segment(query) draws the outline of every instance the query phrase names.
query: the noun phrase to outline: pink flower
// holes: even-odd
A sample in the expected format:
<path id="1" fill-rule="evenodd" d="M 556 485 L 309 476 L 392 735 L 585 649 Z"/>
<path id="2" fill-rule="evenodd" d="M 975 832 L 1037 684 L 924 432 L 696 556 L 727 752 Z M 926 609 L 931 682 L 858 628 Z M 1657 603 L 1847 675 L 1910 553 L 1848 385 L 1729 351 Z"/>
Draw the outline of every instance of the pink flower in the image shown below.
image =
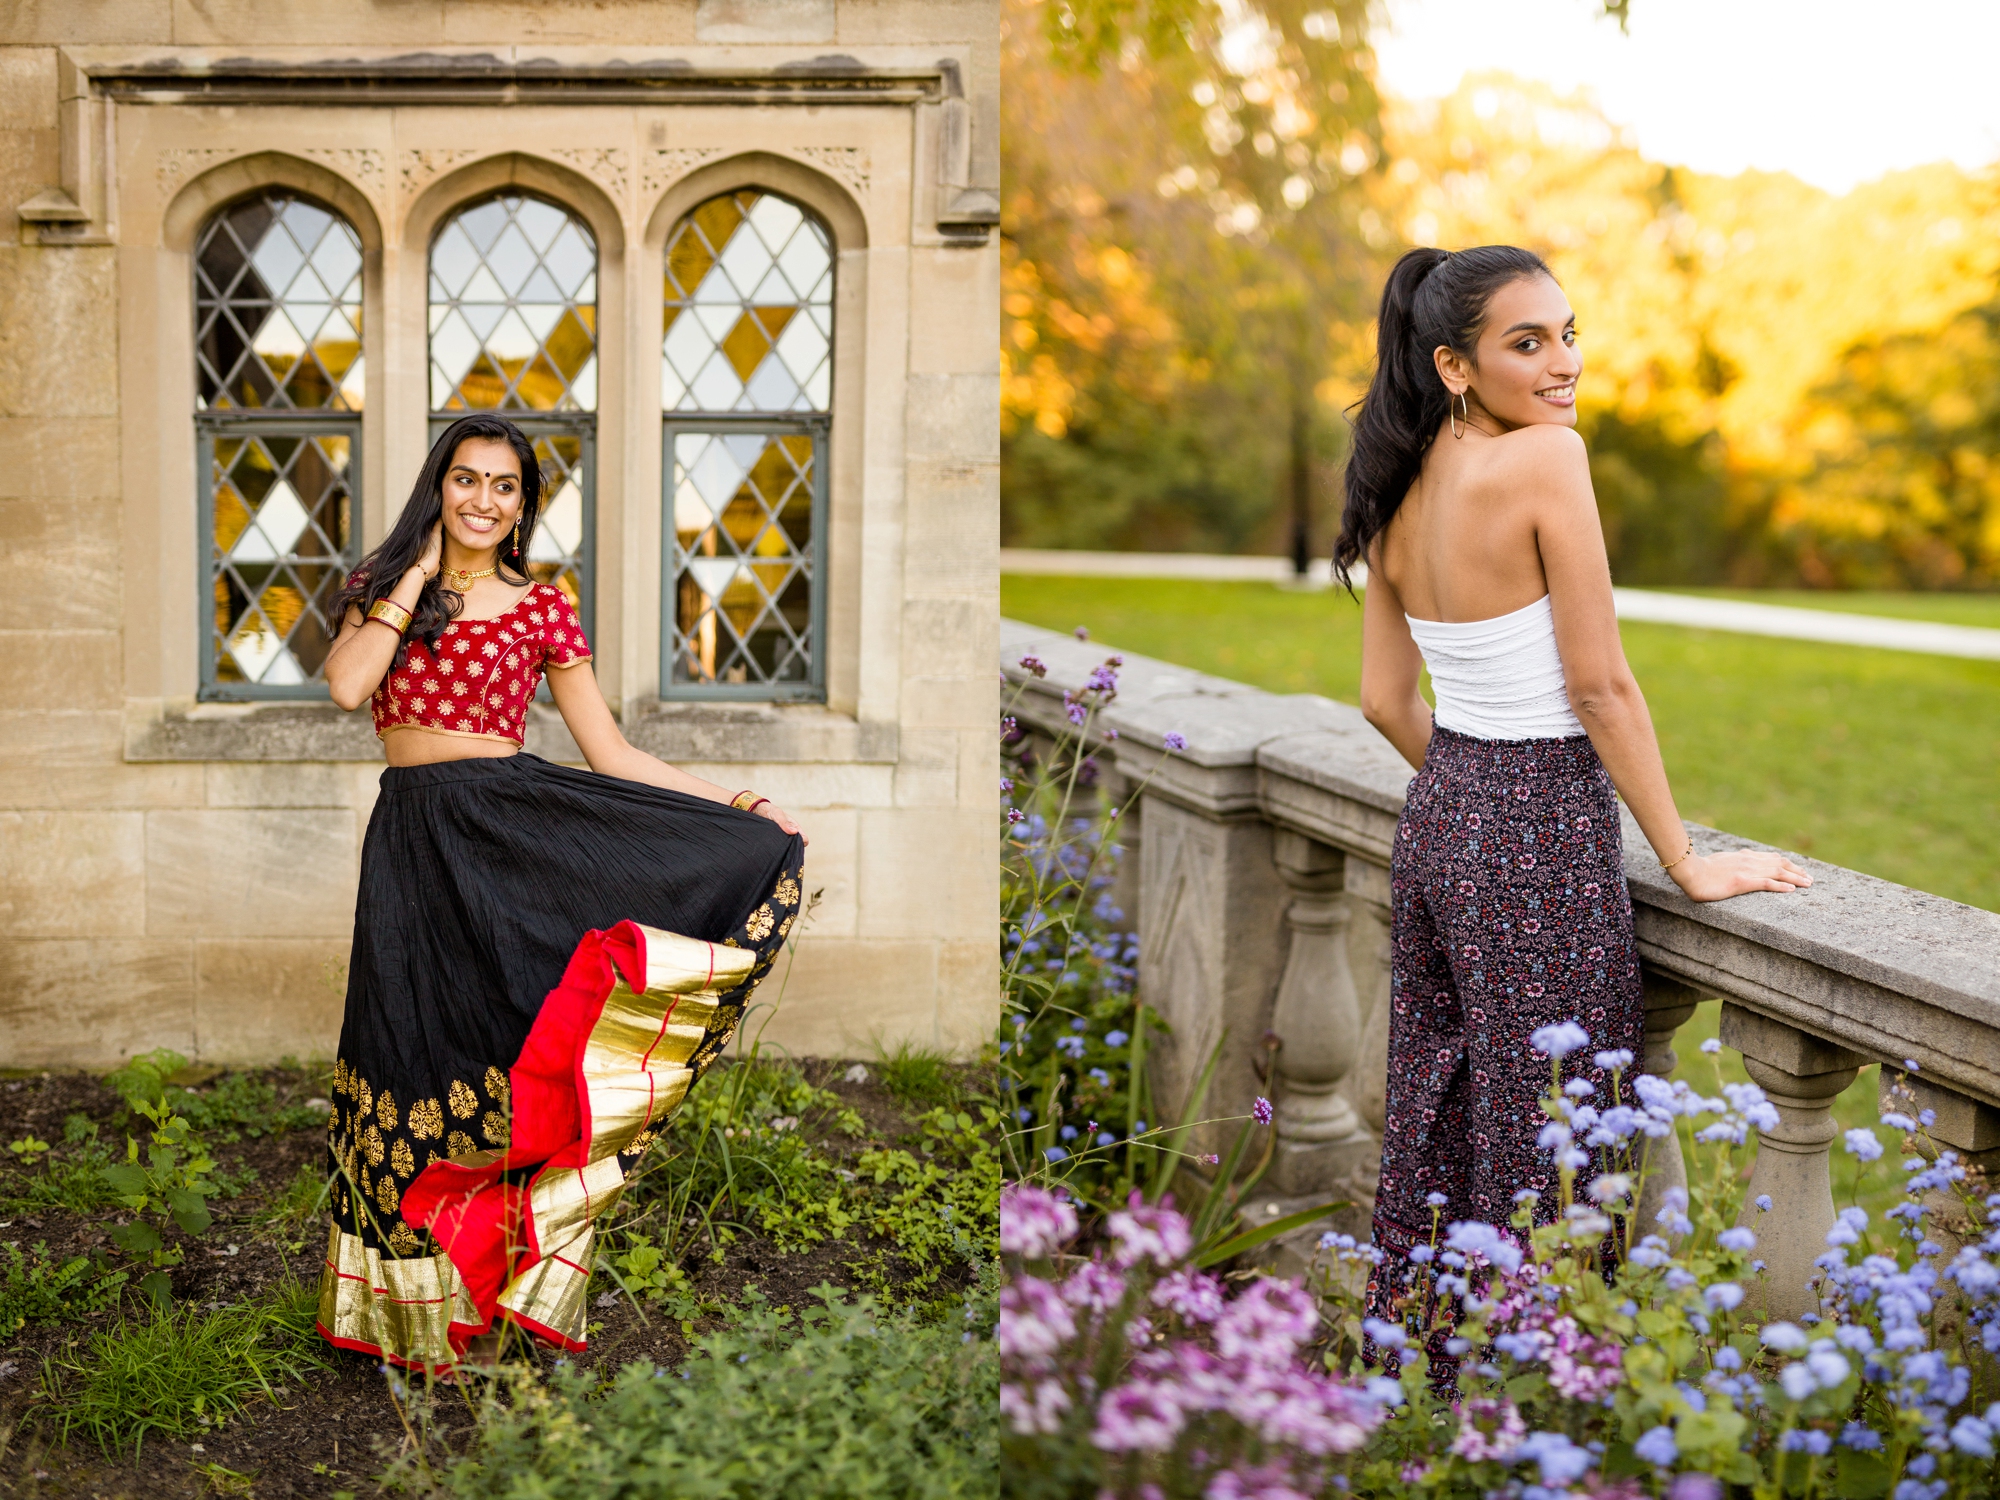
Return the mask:
<path id="1" fill-rule="evenodd" d="M 1462 1402 L 1458 1409 L 1460 1426 L 1451 1448 L 1452 1452 L 1475 1462 L 1488 1460 L 1507 1461 L 1526 1435 L 1526 1425 L 1515 1405 L 1505 1398 L 1474 1397 Z"/>
<path id="2" fill-rule="evenodd" d="M 1120 1267 L 1130 1267 L 1148 1260 L 1163 1268 L 1172 1266 L 1186 1259 L 1193 1247 L 1186 1219 L 1172 1209 L 1145 1207 L 1140 1193 L 1135 1190 L 1128 1201 L 1128 1209 L 1112 1213 L 1107 1219 L 1107 1227 L 1117 1246 L 1113 1259 Z"/>
<path id="3" fill-rule="evenodd" d="M 1224 1307 L 1222 1283 L 1213 1276 L 1184 1268 L 1163 1278 L 1152 1288 L 1151 1299 L 1154 1304 L 1168 1309 L 1191 1323 L 1211 1323 L 1220 1315 Z"/>
<path id="4" fill-rule="evenodd" d="M 1053 1434 L 1061 1428 L 1061 1414 L 1071 1406 L 1070 1398 L 1059 1382 L 1047 1378 L 1031 1388 L 1004 1382 L 1000 1389 L 1000 1409 L 1015 1433 L 1022 1434 Z"/>
<path id="5" fill-rule="evenodd" d="M 1003 1253 L 1015 1254 L 1030 1260 L 1047 1259 L 1078 1233 L 1078 1221 L 1073 1207 L 1047 1190 L 1013 1183 L 1003 1190 L 999 1207 L 1001 1248 Z"/>
<path id="6" fill-rule="evenodd" d="M 1017 1368 L 1034 1373 L 1043 1373 L 1053 1367 L 1055 1354 L 1077 1334 L 1073 1317 L 1054 1286 L 1041 1278 L 1025 1275 L 1008 1284 L 1001 1292 L 998 1342 L 1002 1358 Z"/>
<path id="7" fill-rule="evenodd" d="M 1164 1388 L 1139 1381 L 1112 1389 L 1099 1404 L 1096 1428 L 1091 1437 L 1097 1447 L 1111 1452 L 1164 1451 L 1170 1448 L 1185 1422 L 1183 1415 Z"/>
<path id="8" fill-rule="evenodd" d="M 1273 1107 L 1270 1101 L 1260 1095 L 1256 1100 L 1253 1109 L 1253 1117 L 1258 1125 L 1270 1125 L 1273 1115 Z"/>

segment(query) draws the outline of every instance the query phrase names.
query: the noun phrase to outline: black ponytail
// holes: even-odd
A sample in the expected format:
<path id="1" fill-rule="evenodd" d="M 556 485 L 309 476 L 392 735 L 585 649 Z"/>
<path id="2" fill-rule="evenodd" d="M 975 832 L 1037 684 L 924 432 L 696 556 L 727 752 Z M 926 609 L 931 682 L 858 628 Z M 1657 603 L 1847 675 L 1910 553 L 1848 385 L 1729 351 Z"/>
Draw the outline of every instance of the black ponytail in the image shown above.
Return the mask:
<path id="1" fill-rule="evenodd" d="M 496 415 L 478 414 L 456 419 L 436 440 L 415 482 L 411 495 L 384 541 L 362 561 L 332 602 L 327 615 L 330 633 L 337 634 L 351 605 L 365 616 L 374 603 L 389 596 L 424 551 L 432 527 L 442 518 L 442 484 L 461 443 L 471 438 L 504 441 L 513 449 L 521 468 L 522 502 L 518 532 L 502 540 L 496 562 L 499 577 L 516 585 L 532 581 L 525 564 L 542 501 L 542 477 L 531 440 L 514 423 Z M 440 575 L 424 583 L 404 640 L 421 638 L 434 653 L 445 628 L 463 607 L 462 595 L 443 586 Z M 401 665 L 406 645 L 399 645 L 395 665 Z"/>
<path id="2" fill-rule="evenodd" d="M 1377 370 L 1359 408 L 1344 476 L 1345 504 L 1333 563 L 1341 583 L 1351 589 L 1350 570 L 1389 524 L 1417 476 L 1424 456 L 1449 413 L 1451 398 L 1436 369 L 1434 350 L 1443 345 L 1471 359 L 1493 295 L 1513 281 L 1550 273 L 1540 256 L 1514 246 L 1489 246 L 1454 252 L 1427 247 L 1409 251 L 1397 262 L 1385 286 L 1379 312 Z"/>

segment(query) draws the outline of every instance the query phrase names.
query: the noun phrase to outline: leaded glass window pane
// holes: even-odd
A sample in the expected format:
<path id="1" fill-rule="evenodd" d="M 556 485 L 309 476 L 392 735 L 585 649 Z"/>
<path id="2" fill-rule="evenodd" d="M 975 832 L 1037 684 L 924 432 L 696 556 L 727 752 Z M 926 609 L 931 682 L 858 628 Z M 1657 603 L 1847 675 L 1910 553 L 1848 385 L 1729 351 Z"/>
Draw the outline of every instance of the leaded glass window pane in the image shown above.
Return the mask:
<path id="1" fill-rule="evenodd" d="M 429 302 L 431 407 L 434 411 L 589 412 L 596 410 L 596 244 L 583 222 L 557 206 L 521 195 L 502 195 L 470 207 L 453 218 L 432 244 Z"/>
<path id="2" fill-rule="evenodd" d="M 197 409 L 359 411 L 364 403 L 365 370 L 362 352 L 362 250 L 358 234 L 344 218 L 317 204 L 277 189 L 237 202 L 211 219 L 198 241 L 195 256 Z"/>
<path id="3" fill-rule="evenodd" d="M 812 432 L 680 431 L 671 434 L 674 542 L 677 563 L 673 605 L 672 677 L 676 683 L 747 686 L 810 683 L 813 673 L 812 565 L 818 472 L 817 441 Z"/>
<path id="4" fill-rule="evenodd" d="M 238 422 L 204 433 L 212 537 L 210 685 L 298 690 L 319 680 L 330 643 L 326 607 L 351 566 L 355 508 L 355 433 L 350 429 L 286 430 L 276 424 Z"/>
<path id="5" fill-rule="evenodd" d="M 564 592 L 581 618 L 587 619 L 582 560 L 586 553 L 586 519 L 589 503 L 588 442 L 580 432 L 554 432 L 532 435 L 543 483 L 543 502 L 536 528 L 528 546 L 528 571 L 537 581 L 554 585 Z"/>
<path id="6" fill-rule="evenodd" d="M 832 244 L 828 231 L 818 220 L 787 199 L 748 188 L 707 200 L 679 222 L 667 243 L 662 363 L 663 407 L 667 412 L 825 412 L 830 404 L 833 274 Z"/>

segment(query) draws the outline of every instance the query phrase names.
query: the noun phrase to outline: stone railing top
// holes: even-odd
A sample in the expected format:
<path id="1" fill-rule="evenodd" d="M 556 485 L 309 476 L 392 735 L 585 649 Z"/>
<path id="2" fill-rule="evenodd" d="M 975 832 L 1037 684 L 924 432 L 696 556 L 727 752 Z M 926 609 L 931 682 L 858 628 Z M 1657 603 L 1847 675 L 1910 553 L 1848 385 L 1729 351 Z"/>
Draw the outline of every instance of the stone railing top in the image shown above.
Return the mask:
<path id="1" fill-rule="evenodd" d="M 1811 890 L 1791 894 L 1755 893 L 1720 903 L 1691 903 L 1666 874 L 1626 813 L 1625 860 L 1641 951 L 1650 969 L 1754 1009 L 1865 1057 L 1895 1063 L 1916 1059 L 1924 1077 L 1990 1105 L 2000 1105 L 2000 915 L 1786 851 L 1815 876 Z M 1124 778 L 1151 781 L 1148 790 L 1217 817 L 1259 817 L 1309 834 L 1375 864 L 1387 862 L 1389 834 L 1411 778 L 1410 769 L 1355 708 L 1316 695 L 1280 695 L 1127 652 L 1122 654 L 1117 697 L 1094 726 Z M 1062 692 L 1077 688 L 1116 646 L 1003 620 L 1000 663 L 1009 680 L 1024 688 L 1015 711 L 1044 729 L 1060 721 Z M 1688 824 L 1698 851 L 1766 847 L 1724 832 Z M 1047 664 L 1048 677 L 1037 680 L 1018 666 L 1028 652 Z M 1165 755 L 1162 738 L 1171 731 L 1187 739 L 1186 752 Z"/>

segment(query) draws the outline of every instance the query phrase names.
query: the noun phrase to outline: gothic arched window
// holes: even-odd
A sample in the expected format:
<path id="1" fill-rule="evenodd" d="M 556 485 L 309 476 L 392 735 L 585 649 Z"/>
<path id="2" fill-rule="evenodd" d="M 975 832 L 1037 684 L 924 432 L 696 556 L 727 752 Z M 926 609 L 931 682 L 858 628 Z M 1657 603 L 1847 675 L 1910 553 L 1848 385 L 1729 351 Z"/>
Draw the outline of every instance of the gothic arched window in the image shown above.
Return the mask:
<path id="1" fill-rule="evenodd" d="M 595 448 L 597 393 L 597 245 L 583 220 L 549 202 L 510 191 L 464 208 L 450 219 L 432 242 L 429 270 L 429 370 L 433 436 L 468 411 L 494 410 L 517 423 L 534 443 L 545 481 L 544 506 L 528 550 L 531 574 L 567 592 L 588 629 L 592 627 Z"/>
<path id="2" fill-rule="evenodd" d="M 270 189 L 220 209 L 201 230 L 194 254 L 197 437 L 203 543 L 208 560 L 202 592 L 212 623 L 203 631 L 201 697 L 226 700 L 324 696 L 320 671 L 329 648 L 324 607 L 358 557 L 360 412 L 366 391 L 362 345 L 362 247 L 355 229 L 336 212 L 287 190 Z"/>
<path id="3" fill-rule="evenodd" d="M 824 694 L 824 601 L 821 593 L 831 399 L 834 246 L 826 225 L 793 201 L 755 188 L 724 193 L 697 206 L 674 227 L 666 246 L 662 371 L 665 442 L 666 582 L 662 624 L 663 696 L 798 699 Z"/>

